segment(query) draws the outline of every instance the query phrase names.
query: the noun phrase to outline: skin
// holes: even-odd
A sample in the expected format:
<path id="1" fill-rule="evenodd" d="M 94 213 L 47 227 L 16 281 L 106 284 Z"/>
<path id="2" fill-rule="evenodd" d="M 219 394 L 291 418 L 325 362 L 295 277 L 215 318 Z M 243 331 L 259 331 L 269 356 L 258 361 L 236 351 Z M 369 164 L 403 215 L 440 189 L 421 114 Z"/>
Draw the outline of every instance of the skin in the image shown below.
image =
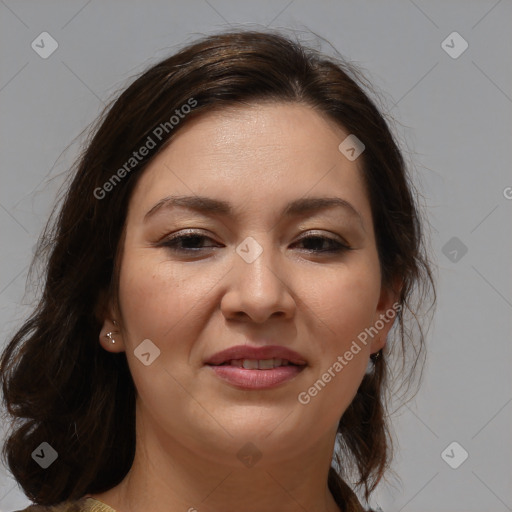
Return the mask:
<path id="1" fill-rule="evenodd" d="M 172 143 L 150 163 L 133 192 L 125 225 L 126 233 L 120 273 L 120 311 L 111 303 L 100 334 L 100 343 L 109 351 L 125 351 L 137 391 L 137 440 L 134 464 L 124 480 L 113 489 L 93 496 L 120 512 L 166 511 L 259 511 L 264 510 L 324 512 L 339 511 L 326 485 L 339 419 L 353 399 L 366 369 L 370 354 L 384 347 L 392 321 L 388 322 L 306 406 L 298 402 L 298 394 L 309 389 L 366 328 L 374 325 L 398 298 L 383 287 L 368 197 L 364 188 L 360 160 L 349 161 L 337 148 L 349 133 L 307 105 L 260 103 L 206 114 L 190 122 L 177 133 Z M 306 368 L 291 380 L 271 390 L 243 391 L 218 378 L 203 362 L 217 351 L 242 343 L 283 345 L 300 353 L 307 362 Z M 144 222 L 145 213 L 169 194 L 206 196 L 231 202 L 235 215 L 202 214 L 183 208 L 163 209 Z M 332 207 L 289 219 L 280 215 L 287 202 L 304 197 L 337 196 L 349 202 L 360 213 L 360 219 L 345 208 Z M 198 251 L 173 251 L 158 242 L 187 228 L 209 237 L 181 247 L 206 247 Z M 160 355 L 149 367 L 142 364 L 133 352 L 144 339 L 149 339 L 160 349 Z M 246 263 L 234 249 L 250 235 L 264 250 L 254 262 Z M 313 252 L 333 247 L 329 242 L 298 240 L 305 235 L 338 238 L 353 248 L 344 252 Z M 262 456 L 251 468 L 242 464 L 236 453 L 250 441 Z M 114 330 L 114 346 L 105 336 Z"/>

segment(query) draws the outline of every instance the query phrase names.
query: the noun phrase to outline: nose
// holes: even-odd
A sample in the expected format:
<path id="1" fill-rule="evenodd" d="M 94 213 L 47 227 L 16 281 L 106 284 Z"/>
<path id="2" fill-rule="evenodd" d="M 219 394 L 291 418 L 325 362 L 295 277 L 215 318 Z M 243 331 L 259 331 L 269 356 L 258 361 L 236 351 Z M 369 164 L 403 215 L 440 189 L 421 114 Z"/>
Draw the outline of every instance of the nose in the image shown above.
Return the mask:
<path id="1" fill-rule="evenodd" d="M 228 273 L 229 285 L 221 301 L 221 310 L 227 319 L 245 320 L 257 323 L 262 323 L 273 317 L 285 319 L 292 318 L 295 312 L 296 304 L 290 289 L 290 274 L 281 260 L 280 256 L 267 245 L 262 252 L 253 262 L 247 262 L 235 252 L 233 257 L 234 262 L 232 271 Z"/>

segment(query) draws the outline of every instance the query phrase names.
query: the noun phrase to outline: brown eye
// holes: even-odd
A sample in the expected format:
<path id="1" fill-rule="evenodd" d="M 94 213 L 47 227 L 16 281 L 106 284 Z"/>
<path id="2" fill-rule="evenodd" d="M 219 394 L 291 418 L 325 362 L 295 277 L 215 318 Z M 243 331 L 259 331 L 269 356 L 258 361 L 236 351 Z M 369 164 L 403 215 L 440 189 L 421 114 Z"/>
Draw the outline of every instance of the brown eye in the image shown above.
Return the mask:
<path id="1" fill-rule="evenodd" d="M 304 245 L 304 250 L 308 252 L 321 253 L 338 253 L 346 251 L 351 249 L 348 245 L 344 244 L 339 241 L 329 237 L 315 235 L 301 238 L 297 243 Z"/>
<path id="2" fill-rule="evenodd" d="M 197 252 L 204 249 L 210 249 L 219 245 L 218 244 L 212 245 L 203 245 L 207 241 L 213 241 L 211 238 L 196 232 L 190 232 L 188 233 L 170 237 L 163 241 L 160 245 L 169 248 L 174 251 L 185 252 L 193 251 Z"/>

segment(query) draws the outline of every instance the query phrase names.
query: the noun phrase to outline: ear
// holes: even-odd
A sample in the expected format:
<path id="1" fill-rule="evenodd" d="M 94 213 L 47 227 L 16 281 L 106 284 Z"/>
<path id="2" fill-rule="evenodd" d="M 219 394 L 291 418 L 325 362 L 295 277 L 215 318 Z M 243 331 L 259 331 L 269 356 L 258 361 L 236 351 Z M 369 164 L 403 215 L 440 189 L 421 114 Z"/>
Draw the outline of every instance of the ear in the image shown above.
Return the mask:
<path id="1" fill-rule="evenodd" d="M 403 282 L 401 278 L 397 277 L 392 281 L 391 285 L 385 286 L 381 285 L 381 292 L 374 319 L 374 327 L 378 330 L 378 334 L 373 337 L 371 344 L 371 353 L 375 353 L 384 348 L 387 342 L 387 336 L 393 325 L 398 312 L 403 308 L 400 302 L 400 294 L 403 286 Z"/>
<path id="2" fill-rule="evenodd" d="M 125 351 L 125 347 L 123 339 L 122 328 L 121 322 L 117 319 L 121 316 L 116 313 L 116 309 L 113 307 L 112 300 L 107 298 L 106 293 L 102 291 L 95 313 L 102 326 L 99 335 L 99 341 L 102 347 L 109 352 L 117 353 Z"/>

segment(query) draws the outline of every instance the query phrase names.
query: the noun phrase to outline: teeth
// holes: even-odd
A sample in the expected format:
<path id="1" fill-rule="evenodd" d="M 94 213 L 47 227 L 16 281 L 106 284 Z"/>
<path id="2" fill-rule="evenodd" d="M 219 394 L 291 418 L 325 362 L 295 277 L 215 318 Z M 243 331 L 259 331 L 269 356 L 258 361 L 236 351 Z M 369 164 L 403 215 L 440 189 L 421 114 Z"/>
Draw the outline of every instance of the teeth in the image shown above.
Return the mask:
<path id="1" fill-rule="evenodd" d="M 269 359 L 265 360 L 259 360 L 258 363 L 258 368 L 261 369 L 270 369 L 274 368 L 274 359 Z"/>
<path id="2" fill-rule="evenodd" d="M 258 360 L 241 359 L 237 360 L 231 360 L 228 364 L 232 366 L 241 367 L 252 370 L 258 369 L 263 370 L 272 369 L 281 366 L 286 366 L 290 364 L 289 361 L 277 358 L 274 359 Z"/>
<path id="3" fill-rule="evenodd" d="M 243 368 L 246 369 L 258 369 L 258 361 L 256 360 L 250 360 L 247 359 L 243 360 Z"/>

